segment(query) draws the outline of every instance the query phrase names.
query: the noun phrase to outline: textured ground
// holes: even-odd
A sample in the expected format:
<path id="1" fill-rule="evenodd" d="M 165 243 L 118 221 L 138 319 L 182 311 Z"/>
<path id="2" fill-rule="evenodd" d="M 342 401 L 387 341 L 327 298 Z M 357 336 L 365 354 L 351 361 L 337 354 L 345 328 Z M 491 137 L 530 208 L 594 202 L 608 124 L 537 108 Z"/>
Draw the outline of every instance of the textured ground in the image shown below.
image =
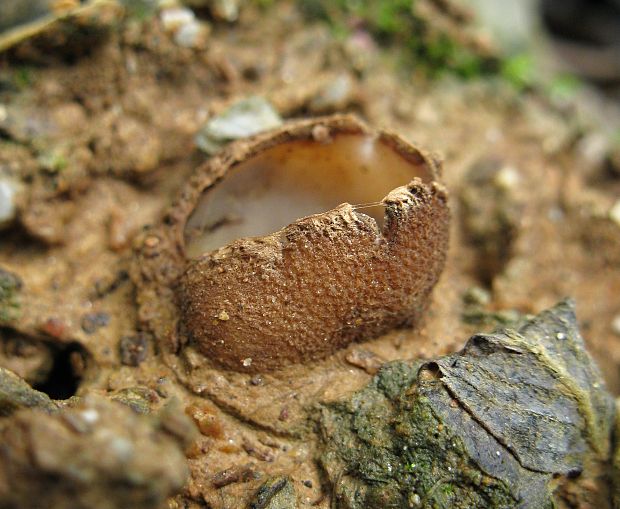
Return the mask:
<path id="1" fill-rule="evenodd" d="M 233 508 L 250 499 L 267 476 L 290 474 L 302 506 L 328 507 L 324 482 L 314 460 L 313 404 L 337 399 L 363 386 L 381 361 L 430 357 L 458 350 L 472 332 L 490 329 L 521 314 L 534 314 L 567 296 L 575 299 L 582 333 L 612 392 L 620 393 L 620 204 L 620 169 L 612 158 L 587 150 L 593 142 L 592 128 L 577 120 L 570 102 L 558 106 L 541 92 L 521 92 L 498 78 L 461 81 L 448 75 L 431 81 L 401 68 L 364 33 L 337 39 L 324 24 L 306 24 L 294 8 L 281 4 L 278 17 L 248 6 L 235 24 L 214 21 L 203 45 L 193 48 L 180 47 L 157 18 L 145 23 L 129 20 L 68 53 L 47 53 L 27 44 L 0 56 L 0 177 L 17 183 L 17 219 L 0 232 L 0 297 L 0 366 L 9 368 L 57 400 L 93 392 L 116 397 L 155 412 L 175 398 L 199 427 L 201 436 L 189 452 L 190 482 L 169 506 Z M 176 362 L 158 355 L 157 339 L 142 331 L 135 301 L 135 289 L 129 277 L 134 239 L 149 225 L 156 224 L 184 182 L 206 156 L 197 149 L 193 138 L 205 121 L 239 99 L 252 95 L 264 96 L 285 119 L 335 112 L 353 112 L 372 125 L 389 127 L 442 158 L 452 214 L 451 242 L 446 269 L 436 289 L 424 328 L 414 332 L 402 331 L 351 348 L 323 362 L 250 378 L 193 365 L 191 351 Z M 347 89 L 334 100 L 326 92 L 344 81 Z"/>

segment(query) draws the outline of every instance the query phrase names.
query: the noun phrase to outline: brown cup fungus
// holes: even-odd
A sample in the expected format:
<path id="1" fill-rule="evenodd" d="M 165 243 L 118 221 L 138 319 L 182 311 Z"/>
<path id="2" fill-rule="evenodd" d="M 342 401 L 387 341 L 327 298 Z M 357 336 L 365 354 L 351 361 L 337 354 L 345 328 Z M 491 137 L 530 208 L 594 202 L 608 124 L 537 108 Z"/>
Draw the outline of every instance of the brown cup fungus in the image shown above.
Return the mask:
<path id="1" fill-rule="evenodd" d="M 258 372 L 324 357 L 354 341 L 368 340 L 397 327 L 412 326 L 418 321 L 444 265 L 448 240 L 449 215 L 446 190 L 438 181 L 438 163 L 391 132 L 373 131 L 352 116 L 337 116 L 290 123 L 283 128 L 233 145 L 210 161 L 195 175 L 166 221 L 179 227 L 176 238 L 185 260 L 184 271 L 179 280 L 177 294 L 183 332 L 203 354 L 221 366 L 237 371 Z"/>

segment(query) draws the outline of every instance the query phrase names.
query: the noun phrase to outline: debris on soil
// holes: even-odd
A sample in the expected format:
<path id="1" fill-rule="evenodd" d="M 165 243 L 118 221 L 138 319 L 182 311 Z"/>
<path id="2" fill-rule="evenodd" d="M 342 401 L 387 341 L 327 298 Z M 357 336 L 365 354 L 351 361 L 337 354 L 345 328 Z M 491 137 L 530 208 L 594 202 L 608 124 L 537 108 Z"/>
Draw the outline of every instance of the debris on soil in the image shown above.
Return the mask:
<path id="1" fill-rule="evenodd" d="M 355 348 L 346 353 L 345 360 L 350 364 L 360 368 L 372 375 L 376 374 L 381 366 L 385 363 L 384 359 L 370 351 L 360 348 Z"/>
<path id="2" fill-rule="evenodd" d="M 203 47 L 205 46 L 210 29 L 206 23 L 196 19 L 194 12 L 187 8 L 171 7 L 161 11 L 160 16 L 164 29 L 169 32 L 173 33 L 174 41 L 182 47 L 193 48 Z"/>
<path id="3" fill-rule="evenodd" d="M 525 334 L 479 336 L 458 356 L 464 337 L 499 326 L 517 331 L 533 316 L 569 294 L 575 298 L 584 338 L 612 393 L 620 394 L 620 307 L 620 239 L 616 203 L 620 194 L 620 144 L 609 102 L 601 101 L 609 126 L 586 121 L 593 104 L 583 98 L 590 85 L 569 78 L 543 89 L 527 55 L 501 58 L 458 0 L 296 1 L 180 0 L 33 0 L 0 4 L 0 103 L 0 353 L 3 445 L 10 445 L 14 470 L 0 469 L 0 490 L 15 488 L 7 505 L 27 508 L 42 503 L 60 508 L 101 503 L 126 507 L 163 505 L 175 509 L 235 509 L 257 505 L 329 509 L 364 496 L 382 508 L 390 498 L 408 495 L 407 506 L 422 507 L 463 496 L 461 504 L 476 500 L 514 501 L 523 485 L 510 479 L 535 479 L 526 487 L 546 504 L 549 489 L 559 509 L 612 507 L 610 487 L 599 480 L 618 475 L 591 448 L 598 440 L 583 408 L 599 389 L 563 385 L 555 401 L 579 424 L 562 428 L 571 439 L 554 463 L 516 434 L 505 436 L 462 384 L 481 370 L 454 373 L 459 366 L 501 358 L 484 375 L 526 358 L 533 361 L 511 375 L 520 380 L 524 368 L 541 376 L 542 357 L 513 341 Z M 254 130 L 311 119 L 317 114 L 355 115 L 438 153 L 428 158 L 441 161 L 452 219 L 445 266 L 417 328 L 402 328 L 340 348 L 323 358 L 266 370 L 253 354 L 238 355 L 238 370 L 226 370 L 196 345 L 179 313 L 180 283 L 194 256 L 185 251 L 183 226 L 205 186 L 224 175 L 210 172 L 214 159 L 243 157 Z M 225 286 L 207 316 L 213 327 L 232 330 L 243 312 L 231 305 Z M 116 436 L 129 440 L 150 464 L 115 462 L 109 443 Z M 91 411 L 82 398 L 95 393 L 104 399 L 102 417 L 90 427 L 67 413 Z M 260 97 L 268 122 L 252 114 L 226 117 L 228 109 Z M 433 472 L 432 487 L 423 495 L 427 478 L 416 462 L 438 451 L 445 456 Z M 353 206 L 355 217 L 383 216 L 378 194 Z M 381 280 L 367 276 L 383 273 L 376 260 L 364 258 L 364 295 Z M 319 433 L 317 407 L 326 422 L 339 416 L 344 424 L 327 440 Z M 504 467 L 483 455 L 475 457 L 466 436 L 479 437 L 483 452 L 497 450 Z M 205 153 L 195 141 L 210 122 L 216 122 L 215 138 L 204 137 L 215 154 Z M 308 134 L 315 143 L 329 146 L 334 137 L 323 124 Z M 414 462 L 390 446 L 416 442 Z M 255 287 L 251 293 L 259 311 L 274 304 Z M 262 179 L 247 179 L 245 195 L 261 191 Z M 361 309 L 350 307 L 345 326 L 355 328 Z M 531 460 L 547 459 L 546 472 L 531 472 Z M 270 311 L 297 322 L 284 303 Z M 309 171 L 319 171 L 323 164 L 309 153 Z M 390 472 L 380 460 L 391 455 L 399 459 Z M 319 457 L 343 476 L 330 479 Z M 523 414 L 506 413 L 506 429 Z M 44 470 L 41 461 L 58 467 L 59 476 Z M 269 317 L 260 317 L 267 338 L 271 332 Z M 337 208 L 346 198 L 308 213 Z M 152 481 L 165 480 L 151 499 Z M 335 273 L 321 260 L 326 280 Z M 590 359 L 579 357 L 586 377 Z M 451 460 L 467 467 L 455 474 Z M 233 229 L 235 217 L 229 216 L 224 230 Z M 316 303 L 328 302 L 324 294 L 314 294 Z M 355 453 L 365 461 L 348 465 Z M 560 372 L 545 372 L 556 382 Z M 583 460 L 583 470 L 568 470 Z M 31 442 L 12 440 L 20 434 Z"/>
<path id="4" fill-rule="evenodd" d="M 347 33 L 353 25 L 360 32 L 367 30 L 383 43 L 390 46 L 394 51 L 406 50 L 403 57 L 432 76 L 447 70 L 466 77 L 472 77 L 482 73 L 497 72 L 499 60 L 491 40 L 475 26 L 471 12 L 464 7 L 462 2 L 425 0 L 405 1 L 348 2 L 344 1 L 315 0 L 300 3 L 301 8 L 310 19 L 326 19 L 338 30 Z"/>
<path id="5" fill-rule="evenodd" d="M 311 100 L 308 106 L 311 111 L 316 114 L 327 113 L 344 110 L 354 99 L 354 91 L 355 87 L 354 80 L 348 73 L 342 73 L 325 83 L 315 96 Z"/>
<path id="6" fill-rule="evenodd" d="M 141 333 L 135 335 L 123 337 L 120 342 L 119 348 L 120 348 L 121 363 L 128 366 L 137 366 L 147 358 L 149 339 L 147 334 Z"/>
<path id="7" fill-rule="evenodd" d="M 246 138 L 271 129 L 281 126 L 282 121 L 278 113 L 268 101 L 261 97 L 256 96 L 239 101 L 220 114 L 208 121 L 196 136 L 196 145 L 206 153 L 211 155 L 218 151 L 229 141 Z"/>
<path id="8" fill-rule="evenodd" d="M 102 312 L 95 313 L 90 313 L 86 314 L 82 317 L 81 324 L 82 330 L 88 334 L 91 334 L 95 332 L 99 329 L 108 325 L 110 320 L 109 314 Z"/>
<path id="9" fill-rule="evenodd" d="M 521 206 L 516 190 L 519 185 L 519 170 L 493 159 L 484 159 L 474 164 L 466 176 L 469 185 L 464 188 L 460 196 L 462 204 L 462 218 L 464 229 L 470 242 L 477 244 L 477 252 L 480 256 L 476 263 L 480 279 L 488 285 L 495 275 L 502 272 L 506 263 L 511 257 L 511 250 L 519 228 Z"/>
<path id="10" fill-rule="evenodd" d="M 0 52 L 4 51 L 17 45 L 38 38 L 46 38 L 45 45 L 49 48 L 54 46 L 63 47 L 66 51 L 68 40 L 74 45 L 77 39 L 86 34 L 99 35 L 101 31 L 107 29 L 119 15 L 121 5 L 111 0 L 69 0 L 52 2 L 40 0 L 31 0 L 19 2 L 3 2 L 0 8 Z"/>
<path id="11" fill-rule="evenodd" d="M 0 176 L 0 231 L 13 223 L 17 214 L 17 202 L 18 186 L 14 179 L 7 178 Z"/>
<path id="12" fill-rule="evenodd" d="M 0 324 L 8 322 L 15 319 L 19 313 L 20 305 L 18 294 L 22 287 L 22 282 L 18 275 L 0 268 Z"/>
<path id="13" fill-rule="evenodd" d="M 175 439 L 158 428 L 157 421 L 138 415 L 130 409 L 99 396 L 89 395 L 51 415 L 34 408 L 18 411 L 0 424 L 3 447 L 0 453 L 0 507 L 36 508 L 44 501 L 47 507 L 77 509 L 82 508 L 119 509 L 128 507 L 150 509 L 160 506 L 168 496 L 181 488 L 187 479 L 188 471 L 184 455 Z"/>
<path id="14" fill-rule="evenodd" d="M 212 483 L 215 488 L 222 488 L 232 483 L 245 482 L 257 478 L 257 474 L 252 463 L 248 463 L 248 464 L 236 466 L 219 472 L 214 475 L 212 479 Z"/>
<path id="15" fill-rule="evenodd" d="M 4 368 L 0 367 L 0 416 L 7 416 L 20 409 L 31 408 L 38 408 L 48 412 L 52 412 L 57 410 L 57 405 L 45 394 L 35 390 L 26 382 L 14 373 Z"/>
<path id="16" fill-rule="evenodd" d="M 615 410 L 613 397 L 608 393 L 599 371 L 587 354 L 577 327 L 572 302 L 563 302 L 528 322 L 517 331 L 508 329 L 491 334 L 473 336 L 461 352 L 427 362 L 387 364 L 366 388 L 349 399 L 323 407 L 320 420 L 321 437 L 325 447 L 321 462 L 333 487 L 336 507 L 350 508 L 387 507 L 548 508 L 554 507 L 553 492 L 559 484 L 596 482 L 610 456 Z M 600 486 L 599 500 L 604 500 L 605 490 Z"/>
<path id="17" fill-rule="evenodd" d="M 13 372 L 33 386 L 42 383 L 48 376 L 53 366 L 53 352 L 49 345 L 34 338 L 22 335 L 10 328 L 4 328 L 0 327 L 0 366 Z"/>
<path id="18" fill-rule="evenodd" d="M 285 477 L 279 477 L 265 482 L 259 489 L 254 500 L 250 505 L 250 509 L 298 509 L 296 492 L 291 480 Z"/>

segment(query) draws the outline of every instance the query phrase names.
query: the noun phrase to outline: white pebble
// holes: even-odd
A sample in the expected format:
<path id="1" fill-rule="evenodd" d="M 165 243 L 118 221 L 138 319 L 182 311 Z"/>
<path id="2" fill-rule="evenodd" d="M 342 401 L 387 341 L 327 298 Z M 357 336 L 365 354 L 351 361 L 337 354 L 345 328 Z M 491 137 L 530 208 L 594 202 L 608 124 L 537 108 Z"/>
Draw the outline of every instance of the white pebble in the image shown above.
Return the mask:
<path id="1" fill-rule="evenodd" d="M 89 424 L 93 424 L 98 421 L 99 417 L 99 413 L 94 409 L 86 409 L 81 412 L 80 415 L 83 421 Z"/>
<path id="2" fill-rule="evenodd" d="M 164 10 L 160 13 L 160 17 L 163 26 L 166 31 L 175 31 L 179 28 L 196 20 L 193 10 L 186 8 L 169 8 Z"/>
<path id="3" fill-rule="evenodd" d="M 17 193 L 17 185 L 13 180 L 0 177 L 0 228 L 7 226 L 15 219 L 17 211 L 15 202 Z"/>
<path id="4" fill-rule="evenodd" d="M 613 333 L 617 335 L 618 336 L 620 336 L 620 313 L 613 318 L 611 325 Z"/>
<path id="5" fill-rule="evenodd" d="M 196 20 L 193 20 L 184 24 L 177 29 L 174 36 L 174 41 L 180 46 L 190 48 L 194 48 L 200 46 L 206 39 L 208 32 L 207 26 Z"/>
<path id="6" fill-rule="evenodd" d="M 133 455 L 134 451 L 134 446 L 131 441 L 126 438 L 122 437 L 115 437 L 110 440 L 109 446 L 116 456 L 120 461 L 125 462 L 131 459 Z"/>
<path id="7" fill-rule="evenodd" d="M 520 180 L 520 176 L 518 171 L 513 167 L 509 166 L 505 166 L 499 170 L 495 177 L 495 182 L 498 187 L 505 190 L 510 190 L 515 188 L 518 184 Z"/>
<path id="8" fill-rule="evenodd" d="M 225 111 L 211 119 L 200 131 L 196 137 L 196 142 L 199 148 L 209 154 L 215 153 L 225 142 L 252 136 L 261 132 L 280 126 L 282 121 L 279 115 L 272 105 L 262 97 L 254 96 L 237 102 Z"/>
<path id="9" fill-rule="evenodd" d="M 609 212 L 609 218 L 615 223 L 619 226 L 620 226 L 620 200 L 617 200 L 612 207 Z"/>

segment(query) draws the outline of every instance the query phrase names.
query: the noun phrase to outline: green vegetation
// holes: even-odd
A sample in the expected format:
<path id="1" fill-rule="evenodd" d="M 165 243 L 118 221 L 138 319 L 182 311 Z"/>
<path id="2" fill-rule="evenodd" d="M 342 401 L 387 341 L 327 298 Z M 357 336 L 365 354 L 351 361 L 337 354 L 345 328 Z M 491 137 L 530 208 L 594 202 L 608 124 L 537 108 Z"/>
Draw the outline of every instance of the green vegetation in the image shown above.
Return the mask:
<path id="1" fill-rule="evenodd" d="M 494 58 L 475 51 L 453 37 L 448 29 L 441 29 L 438 24 L 431 23 L 419 13 L 416 0 L 335 0 L 304 0 L 298 3 L 307 18 L 327 20 L 337 35 L 347 35 L 358 27 L 368 31 L 381 46 L 404 50 L 403 55 L 406 64 L 428 76 L 435 77 L 447 72 L 466 78 L 471 78 L 484 74 L 497 72 L 497 63 Z M 446 24 L 457 23 L 453 18 Z"/>
<path id="2" fill-rule="evenodd" d="M 38 160 L 44 170 L 51 174 L 56 174 L 62 172 L 67 166 L 68 162 L 62 150 L 55 149 L 51 151 L 45 152 L 39 155 Z"/>
<path id="3" fill-rule="evenodd" d="M 532 57 L 529 53 L 520 53 L 505 59 L 501 64 L 500 73 L 502 77 L 515 86 L 519 91 L 533 85 L 535 77 L 534 68 L 534 61 Z"/>
<path id="4" fill-rule="evenodd" d="M 461 439 L 433 409 L 434 403 L 417 387 L 425 385 L 418 375 L 419 364 L 397 362 L 385 366 L 367 388 L 356 394 L 350 400 L 324 408 L 321 423 L 326 449 L 321 459 L 324 468 L 335 485 L 339 506 L 353 509 L 417 507 L 430 508 L 510 508 L 516 505 L 515 496 L 504 482 L 486 474 L 472 460 Z"/>
<path id="5" fill-rule="evenodd" d="M 120 0 L 120 4 L 125 8 L 126 15 L 130 18 L 140 20 L 147 20 L 157 13 L 158 4 L 156 0 Z"/>
<path id="6" fill-rule="evenodd" d="M 573 99 L 582 86 L 582 81 L 576 76 L 565 72 L 554 77 L 548 85 L 546 92 L 551 99 L 555 101 L 569 101 Z"/>
<path id="7" fill-rule="evenodd" d="M 19 291 L 21 287 L 21 281 L 14 275 L 7 271 L 0 269 L 0 323 L 5 323 L 15 319 L 18 315 L 20 306 L 18 296 Z"/>
<path id="8" fill-rule="evenodd" d="M 25 66 L 20 66 L 15 68 L 14 73 L 13 71 L 12 81 L 15 87 L 19 90 L 23 90 L 28 88 L 32 85 L 34 81 L 33 72 L 32 68 Z"/>
<path id="9" fill-rule="evenodd" d="M 323 447 L 321 464 L 334 491 L 335 508 L 358 509 L 417 507 L 427 509 L 499 509 L 519 507 L 523 509 L 552 509 L 554 482 L 572 484 L 571 473 L 577 471 L 586 479 L 608 463 L 615 409 L 613 396 L 606 390 L 600 373 L 586 353 L 577 325 L 572 301 L 564 301 L 520 325 L 518 330 L 508 329 L 472 336 L 461 352 L 422 363 L 397 362 L 385 365 L 367 387 L 342 401 L 323 406 L 318 424 Z"/>

